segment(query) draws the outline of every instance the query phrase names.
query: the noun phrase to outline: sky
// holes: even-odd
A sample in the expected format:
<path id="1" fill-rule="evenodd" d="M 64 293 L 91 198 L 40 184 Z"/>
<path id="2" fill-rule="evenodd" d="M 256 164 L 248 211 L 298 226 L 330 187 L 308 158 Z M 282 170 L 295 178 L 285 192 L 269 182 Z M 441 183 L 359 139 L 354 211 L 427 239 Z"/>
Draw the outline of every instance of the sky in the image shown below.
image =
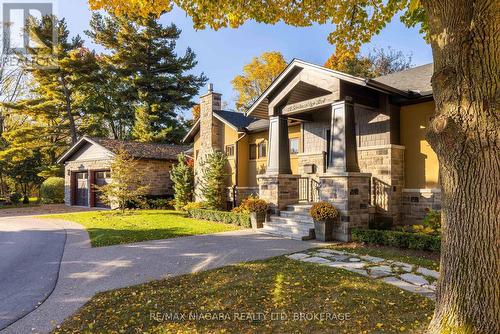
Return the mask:
<path id="1" fill-rule="evenodd" d="M 254 57 L 266 51 L 278 51 L 282 53 L 287 61 L 297 58 L 320 65 L 323 65 L 335 48 L 327 42 L 327 36 L 333 29 L 332 25 L 316 25 L 304 28 L 291 27 L 284 24 L 269 25 L 252 22 L 248 22 L 237 29 L 223 29 L 216 31 L 210 29 L 195 31 L 191 20 L 181 9 L 175 8 L 172 12 L 164 14 L 160 19 L 161 23 L 166 24 L 175 23 L 182 31 L 177 43 L 177 51 L 179 55 L 183 54 L 188 46 L 197 54 L 198 65 L 193 72 L 198 73 L 203 72 L 214 86 L 214 90 L 222 94 L 223 102 L 227 102 L 229 109 L 233 108 L 236 97 L 231 85 L 231 80 L 242 71 L 243 66 Z M 430 47 L 419 33 L 417 28 L 407 29 L 396 16 L 370 43 L 364 45 L 361 52 L 366 54 L 374 48 L 391 48 L 412 56 L 412 65 L 418 66 L 432 62 L 432 55 Z M 59 16 L 66 18 L 69 29 L 72 35 L 80 34 L 88 40 L 84 33 L 88 26 L 91 13 L 85 0 L 59 0 L 58 7 Z M 203 87 L 200 91 L 200 95 L 206 92 L 207 88 Z M 92 48 L 100 49 L 91 43 L 86 44 Z"/>

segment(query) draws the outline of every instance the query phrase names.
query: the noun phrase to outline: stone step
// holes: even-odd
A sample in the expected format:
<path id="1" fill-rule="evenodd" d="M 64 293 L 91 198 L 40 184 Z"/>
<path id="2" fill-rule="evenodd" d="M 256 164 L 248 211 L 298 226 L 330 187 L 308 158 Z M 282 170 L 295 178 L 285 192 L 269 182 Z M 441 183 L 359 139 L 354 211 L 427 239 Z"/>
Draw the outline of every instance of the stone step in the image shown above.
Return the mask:
<path id="1" fill-rule="evenodd" d="M 306 224 L 314 227 L 314 223 L 311 217 L 301 216 L 286 217 L 280 216 L 270 216 L 270 221 L 276 222 L 284 224 L 293 224 L 291 225 L 298 224 Z"/>
<path id="2" fill-rule="evenodd" d="M 280 211 L 280 217 L 291 218 L 296 218 L 300 220 L 306 220 L 312 222 L 314 222 L 313 221 L 308 212 L 292 211 Z"/>
<path id="3" fill-rule="evenodd" d="M 312 204 L 294 204 L 292 205 L 287 205 L 287 211 L 298 212 L 304 213 L 308 213 L 310 209 L 312 206 Z"/>
<path id="4" fill-rule="evenodd" d="M 262 229 L 258 231 L 270 234 L 298 240 L 307 240 L 311 239 L 310 236 L 310 231 L 308 228 L 304 228 L 299 225 L 292 225 L 282 224 L 270 222 L 266 222 L 266 223 Z"/>

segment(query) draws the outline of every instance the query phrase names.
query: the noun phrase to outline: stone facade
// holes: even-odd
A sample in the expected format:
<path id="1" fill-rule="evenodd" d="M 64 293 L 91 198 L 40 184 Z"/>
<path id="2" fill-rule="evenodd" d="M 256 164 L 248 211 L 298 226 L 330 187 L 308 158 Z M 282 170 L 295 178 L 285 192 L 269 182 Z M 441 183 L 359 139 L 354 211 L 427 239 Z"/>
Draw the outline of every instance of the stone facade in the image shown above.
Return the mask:
<path id="1" fill-rule="evenodd" d="M 402 199 L 402 211 L 403 223 L 408 225 L 421 223 L 426 214 L 425 209 L 430 208 L 434 210 L 441 210 L 441 193 L 440 189 L 404 189 Z"/>
<path id="2" fill-rule="evenodd" d="M 269 202 L 272 210 L 276 212 L 285 209 L 287 205 L 298 203 L 299 195 L 299 183 L 298 185 L 299 176 L 295 175 L 286 175 L 284 174 L 274 175 L 265 174 L 257 176 L 259 187 L 259 197 Z"/>
<path id="3" fill-rule="evenodd" d="M 166 160 L 141 159 L 136 161 L 137 163 L 137 168 L 144 172 L 144 177 L 139 182 L 150 187 L 149 195 L 158 196 L 173 196 L 172 182 L 170 178 L 170 172 L 173 162 Z M 71 190 L 72 192 L 71 176 L 72 172 L 88 172 L 110 170 L 112 159 L 107 159 L 105 160 L 69 161 L 65 163 L 65 202 L 67 205 L 71 205 Z M 91 189 L 90 183 L 91 178 L 89 176 L 88 181 L 88 189 Z"/>
<path id="4" fill-rule="evenodd" d="M 201 181 L 203 177 L 202 170 L 200 163 L 205 156 L 215 151 L 222 150 L 222 140 L 223 124 L 213 116 L 213 110 L 220 110 L 222 105 L 221 100 L 221 94 L 213 92 L 210 85 L 208 93 L 200 97 L 200 128 L 199 135 L 200 145 L 199 152 L 195 152 L 195 162 L 194 167 L 196 172 L 195 177 L 194 192 L 196 201 L 203 201 L 204 197 L 200 187 Z"/>
<path id="5" fill-rule="evenodd" d="M 310 177 L 314 176 L 317 174 L 323 174 L 326 170 L 326 152 L 321 152 L 319 153 L 302 153 L 298 154 L 298 172 L 301 176 Z M 312 166 L 313 170 L 311 174 L 308 166 Z"/>
<path id="6" fill-rule="evenodd" d="M 362 147 L 358 147 L 358 161 L 361 172 L 372 173 L 371 186 L 371 202 L 376 210 L 376 214 L 383 217 L 388 217 L 392 219 L 394 223 L 401 223 L 401 207 L 402 193 L 404 185 L 404 147 L 396 145 L 378 145 L 380 146 Z"/>
<path id="7" fill-rule="evenodd" d="M 340 212 L 340 222 L 334 228 L 334 239 L 349 242 L 352 228 L 367 228 L 370 217 L 370 173 L 358 173 L 346 172 L 329 175 L 320 176 L 320 200 L 331 202 Z"/>

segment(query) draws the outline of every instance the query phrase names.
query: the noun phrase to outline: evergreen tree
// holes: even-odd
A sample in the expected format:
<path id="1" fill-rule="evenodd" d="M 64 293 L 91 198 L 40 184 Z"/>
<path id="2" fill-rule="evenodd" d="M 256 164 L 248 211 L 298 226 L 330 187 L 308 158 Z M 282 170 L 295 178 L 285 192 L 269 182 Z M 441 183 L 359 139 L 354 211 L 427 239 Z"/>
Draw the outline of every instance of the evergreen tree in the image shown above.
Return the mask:
<path id="1" fill-rule="evenodd" d="M 194 68 L 197 63 L 194 52 L 188 48 L 184 56 L 178 56 L 175 51 L 176 41 L 180 35 L 180 31 L 174 24 L 164 27 L 153 17 L 134 19 L 94 13 L 90 23 L 91 29 L 87 33 L 94 41 L 107 49 L 110 53 L 102 57 L 123 87 L 123 95 L 134 105 L 135 122 L 132 134 L 134 138 L 143 141 L 179 142 L 185 133 L 186 129 L 185 121 L 178 115 L 179 110 L 191 108 L 194 104 L 191 99 L 197 95 L 200 87 L 204 85 L 207 79 L 203 74 L 197 75 L 185 73 Z"/>
<path id="2" fill-rule="evenodd" d="M 201 190 L 209 209 L 217 210 L 221 210 L 225 208 L 226 196 L 227 189 L 226 188 L 226 180 L 229 175 L 227 171 L 228 162 L 226 154 L 218 151 L 213 153 L 206 155 L 200 164 L 202 169 L 201 172 L 202 174 L 200 178 Z"/>
<path id="3" fill-rule="evenodd" d="M 170 174 L 175 194 L 175 206 L 176 210 L 182 209 L 187 203 L 191 201 L 193 196 L 194 178 L 194 173 L 192 165 L 188 164 L 187 158 L 184 153 L 178 154 L 178 163 L 172 167 Z"/>

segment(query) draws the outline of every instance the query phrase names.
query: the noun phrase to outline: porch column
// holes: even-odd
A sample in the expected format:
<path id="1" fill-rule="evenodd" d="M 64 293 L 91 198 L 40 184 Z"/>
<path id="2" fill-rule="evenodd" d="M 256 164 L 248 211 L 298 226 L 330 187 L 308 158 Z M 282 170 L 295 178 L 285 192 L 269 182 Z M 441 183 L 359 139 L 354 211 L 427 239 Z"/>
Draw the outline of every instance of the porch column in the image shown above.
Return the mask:
<path id="1" fill-rule="evenodd" d="M 340 172 L 359 172 L 360 170 L 358 165 L 357 152 L 354 109 L 353 105 L 346 101 L 341 101 L 336 103 L 332 104 L 331 129 L 330 148 L 328 166 L 327 172 L 337 173 Z"/>
<path id="2" fill-rule="evenodd" d="M 269 151 L 267 169 L 266 174 L 270 174 L 274 175 L 281 174 L 292 174 L 290 163 L 289 145 L 288 128 L 287 118 L 283 116 L 270 116 L 269 133 Z"/>

